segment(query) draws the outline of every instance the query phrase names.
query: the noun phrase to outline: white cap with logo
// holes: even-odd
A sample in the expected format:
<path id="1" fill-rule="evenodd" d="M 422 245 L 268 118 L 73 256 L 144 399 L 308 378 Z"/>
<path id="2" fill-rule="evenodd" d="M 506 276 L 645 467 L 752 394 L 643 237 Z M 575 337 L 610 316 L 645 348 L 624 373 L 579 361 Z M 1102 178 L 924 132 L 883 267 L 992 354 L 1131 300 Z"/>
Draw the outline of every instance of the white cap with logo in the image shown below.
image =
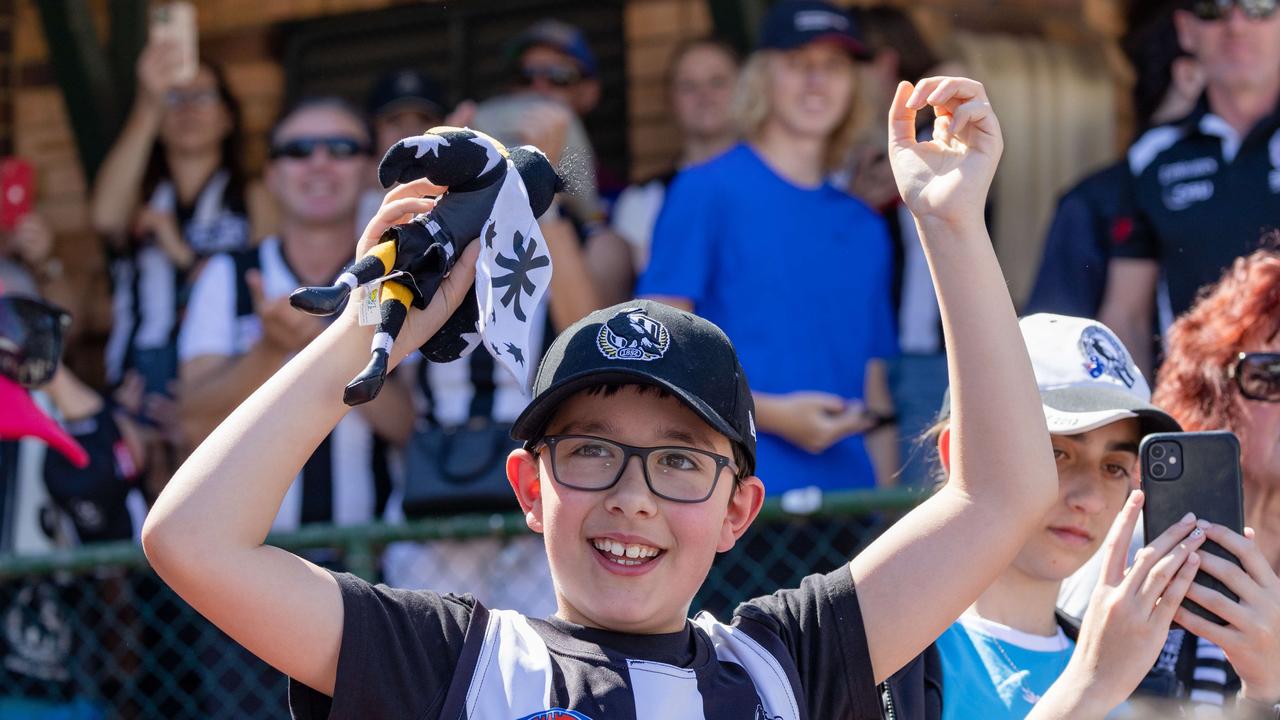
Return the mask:
<path id="1" fill-rule="evenodd" d="M 1053 314 L 1041 313 L 1022 318 L 1019 323 L 1036 379 L 1049 432 L 1062 435 L 1083 433 L 1122 419 L 1135 418 L 1140 420 L 1143 434 L 1181 431 L 1180 426 L 1170 415 L 1152 405 L 1150 387 L 1125 346 L 1111 330 L 1097 320 Z M 944 400 L 941 417 L 949 415 L 949 394 Z"/>

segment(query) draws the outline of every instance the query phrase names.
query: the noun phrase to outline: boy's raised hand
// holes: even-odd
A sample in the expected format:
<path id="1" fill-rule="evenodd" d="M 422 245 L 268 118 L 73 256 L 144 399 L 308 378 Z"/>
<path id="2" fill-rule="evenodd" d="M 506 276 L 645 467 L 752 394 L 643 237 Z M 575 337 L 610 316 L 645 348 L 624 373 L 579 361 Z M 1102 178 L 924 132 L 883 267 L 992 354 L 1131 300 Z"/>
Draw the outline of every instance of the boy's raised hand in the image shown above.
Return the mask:
<path id="1" fill-rule="evenodd" d="M 933 219 L 948 222 L 981 221 L 988 190 L 1003 148 L 1001 130 L 982 84 L 971 79 L 955 77 L 929 77 L 914 86 L 905 80 L 899 84 L 889 114 L 889 155 L 898 188 L 907 206 L 919 221 Z M 919 141 L 916 134 L 916 113 L 928 105 L 937 113 L 932 139 Z"/>

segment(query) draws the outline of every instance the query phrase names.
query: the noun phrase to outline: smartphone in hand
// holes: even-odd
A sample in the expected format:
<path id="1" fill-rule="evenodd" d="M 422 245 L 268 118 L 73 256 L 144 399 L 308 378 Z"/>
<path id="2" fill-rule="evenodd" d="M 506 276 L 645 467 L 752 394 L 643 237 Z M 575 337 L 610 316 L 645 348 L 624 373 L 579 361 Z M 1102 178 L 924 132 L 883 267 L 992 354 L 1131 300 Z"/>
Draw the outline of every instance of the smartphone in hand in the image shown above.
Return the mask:
<path id="1" fill-rule="evenodd" d="M 34 170 L 30 162 L 21 157 L 11 156 L 0 159 L 0 231 L 9 232 L 13 231 L 21 220 L 31 211 L 34 200 Z"/>
<path id="2" fill-rule="evenodd" d="M 198 71 L 198 36 L 196 10 L 194 4 L 185 0 L 175 0 L 154 5 L 151 10 L 149 32 L 151 41 L 171 44 L 179 49 L 179 63 L 174 76 L 177 83 L 185 84 L 194 80 Z"/>
<path id="3" fill-rule="evenodd" d="M 1140 446 L 1141 482 L 1145 497 L 1143 512 L 1146 542 L 1149 543 L 1191 511 L 1197 517 L 1229 528 L 1243 534 L 1242 478 L 1239 441 L 1233 433 L 1225 431 L 1207 432 L 1157 433 L 1146 436 Z M 1196 574 L 1195 582 L 1222 593 L 1233 601 L 1239 598 L 1221 582 L 1202 570 Z M 1227 624 L 1223 619 L 1190 600 L 1184 599 L 1183 606 L 1192 612 L 1220 625 Z M 1206 541 L 1200 549 L 1240 565 L 1240 560 L 1214 541 Z"/>

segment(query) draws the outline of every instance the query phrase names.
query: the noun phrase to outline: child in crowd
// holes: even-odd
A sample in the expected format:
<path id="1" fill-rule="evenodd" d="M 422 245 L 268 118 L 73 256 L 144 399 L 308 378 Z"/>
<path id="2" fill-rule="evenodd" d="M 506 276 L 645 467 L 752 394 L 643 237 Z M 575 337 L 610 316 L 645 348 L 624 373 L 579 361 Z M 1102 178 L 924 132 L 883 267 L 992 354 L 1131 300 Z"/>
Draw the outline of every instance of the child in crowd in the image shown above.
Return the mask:
<path id="1" fill-rule="evenodd" d="M 1045 421 L 1009 298 L 983 222 L 982 207 L 1002 148 L 1001 131 L 981 84 L 962 78 L 932 78 L 899 87 L 890 112 L 890 153 L 900 191 L 916 219 L 938 290 L 952 375 L 949 482 L 845 566 L 740 606 L 729 624 L 687 612 L 717 553 L 730 549 L 761 510 L 765 484 L 755 475 L 755 419 L 749 387 L 728 338 L 710 322 L 659 303 L 638 301 L 593 313 L 563 332 L 543 359 L 531 403 L 512 429 L 525 446 L 509 455 L 507 473 L 531 529 L 544 534 L 559 610 L 544 621 L 486 607 L 470 596 L 395 590 L 322 569 L 290 553 L 263 544 L 286 489 L 313 449 L 345 413 L 340 388 L 366 363 L 371 332 L 347 312 L 248 399 L 197 449 L 159 498 L 144 528 L 144 546 L 155 569 L 180 595 L 237 641 L 290 677 L 294 717 L 543 718 L 879 718 L 876 686 L 924 650 L 1002 573 L 1050 510 L 1057 481 Z M 472 282 L 473 246 L 424 311 L 413 311 L 392 354 L 397 362 L 441 328 Z M 423 196 L 444 191 L 421 181 L 394 189 L 358 244 L 363 253 L 391 223 L 432 206 Z M 916 142 L 915 115 L 928 105 L 938 114 L 933 141 Z"/>
<path id="2" fill-rule="evenodd" d="M 1138 445 L 1146 433 L 1179 431 L 1177 421 L 1150 404 L 1150 389 L 1125 347 L 1108 328 L 1092 320 L 1040 313 L 1023 319 L 1020 324 L 1037 382 L 1058 470 L 1058 499 L 1011 563 L 929 650 L 889 682 L 890 695 L 898 718 L 944 718 L 1103 717 L 1132 693 L 1159 656 L 1176 609 L 1190 587 L 1200 560 L 1195 551 L 1204 540 L 1208 524 L 1189 515 L 1154 540 L 1126 574 L 1125 555 L 1144 497 L 1136 492 Z M 1102 547 L 1104 576 L 1094 592 L 1083 626 L 1056 611 L 1055 603 L 1062 580 L 1085 564 Z M 942 417 L 929 436 L 936 440 L 944 474 L 952 465 L 949 403 L 944 402 Z"/>

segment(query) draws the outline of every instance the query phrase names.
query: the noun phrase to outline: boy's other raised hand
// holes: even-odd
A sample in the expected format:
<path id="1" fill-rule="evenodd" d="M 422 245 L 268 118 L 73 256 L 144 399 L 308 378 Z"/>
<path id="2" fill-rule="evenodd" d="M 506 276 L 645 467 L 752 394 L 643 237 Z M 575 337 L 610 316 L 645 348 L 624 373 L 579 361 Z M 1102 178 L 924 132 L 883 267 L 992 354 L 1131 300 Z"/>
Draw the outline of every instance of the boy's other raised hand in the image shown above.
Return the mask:
<path id="1" fill-rule="evenodd" d="M 955 77 L 929 77 L 915 86 L 905 81 L 899 84 L 889 112 L 889 155 L 898 189 L 908 207 L 919 221 L 938 220 L 950 223 L 981 221 L 987 195 L 1003 146 L 1001 130 L 982 84 L 971 79 Z M 919 141 L 916 134 L 916 113 L 928 105 L 936 114 L 932 139 Z"/>

